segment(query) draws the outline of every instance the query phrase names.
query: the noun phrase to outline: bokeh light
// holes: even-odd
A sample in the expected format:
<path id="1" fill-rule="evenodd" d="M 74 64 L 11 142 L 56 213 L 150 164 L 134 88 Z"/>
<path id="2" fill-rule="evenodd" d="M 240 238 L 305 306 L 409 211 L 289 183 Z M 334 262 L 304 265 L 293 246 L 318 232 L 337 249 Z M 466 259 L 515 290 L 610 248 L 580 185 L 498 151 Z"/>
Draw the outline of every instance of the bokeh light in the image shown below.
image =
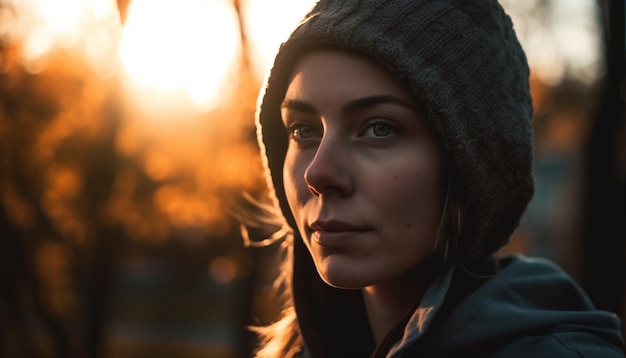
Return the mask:
<path id="1" fill-rule="evenodd" d="M 598 14 L 598 6 L 595 0 L 557 0 L 545 1 L 539 5 L 540 0 L 519 1 L 515 0 L 499 0 L 513 20 L 514 26 L 527 55 L 529 63 L 535 76 L 548 85 L 557 85 L 565 78 L 573 78 L 589 84 L 597 79 L 604 69 L 601 57 L 602 50 Z"/>
<path id="2" fill-rule="evenodd" d="M 115 75 L 118 65 L 116 49 L 121 31 L 121 25 L 116 0 L 6 0 L 0 11 L 0 37 L 16 43 L 22 43 L 21 58 L 22 65 L 31 73 L 39 73 L 47 67 L 47 57 L 53 48 L 59 48 L 73 51 L 81 54 L 91 66 L 98 76 L 105 78 Z"/>

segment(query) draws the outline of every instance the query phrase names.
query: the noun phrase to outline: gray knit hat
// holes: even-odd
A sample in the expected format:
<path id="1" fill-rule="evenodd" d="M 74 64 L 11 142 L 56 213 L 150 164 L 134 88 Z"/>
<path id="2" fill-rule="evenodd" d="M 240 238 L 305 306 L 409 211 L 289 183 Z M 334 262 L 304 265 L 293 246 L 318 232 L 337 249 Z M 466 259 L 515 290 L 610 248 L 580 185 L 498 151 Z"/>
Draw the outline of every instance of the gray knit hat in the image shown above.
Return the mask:
<path id="1" fill-rule="evenodd" d="M 258 136 L 266 167 L 280 207 L 290 226 L 296 227 L 287 203 L 282 180 L 282 170 L 288 141 L 281 119 L 280 109 L 290 73 L 297 59 L 306 51 L 322 44 L 359 51 L 372 57 L 407 84 L 417 98 L 425 104 L 428 117 L 443 139 L 445 150 L 452 159 L 468 193 L 469 205 L 461 235 L 465 255 L 483 257 L 492 253 L 505 244 L 518 223 L 533 193 L 532 162 L 532 133 L 530 124 L 532 105 L 529 90 L 529 70 L 524 53 L 516 37 L 510 19 L 496 0 L 320 0 L 280 49 L 260 98 L 257 119 Z"/>

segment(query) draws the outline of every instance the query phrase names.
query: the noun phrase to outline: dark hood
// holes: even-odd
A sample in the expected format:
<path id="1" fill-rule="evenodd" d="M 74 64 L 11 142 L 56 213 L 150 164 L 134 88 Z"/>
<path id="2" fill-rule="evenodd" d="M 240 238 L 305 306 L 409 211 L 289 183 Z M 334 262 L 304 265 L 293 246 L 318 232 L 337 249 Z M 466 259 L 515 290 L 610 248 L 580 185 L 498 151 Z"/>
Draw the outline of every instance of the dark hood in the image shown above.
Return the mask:
<path id="1" fill-rule="evenodd" d="M 457 267 L 443 303 L 429 327 L 422 327 L 418 322 L 429 321 L 429 317 L 420 317 L 409 322 L 404 330 L 400 343 L 394 350 L 398 357 L 431 356 L 452 357 L 463 356 L 469 352 L 478 357 L 561 357 L 565 351 L 569 356 L 586 357 L 623 357 L 623 339 L 620 334 L 620 322 L 615 314 L 597 310 L 576 282 L 557 266 L 546 260 L 513 255 L 500 259 L 497 265 L 501 269 L 492 277 L 484 278 L 471 275 Z M 427 307 L 420 307 L 423 312 L 435 312 Z"/>

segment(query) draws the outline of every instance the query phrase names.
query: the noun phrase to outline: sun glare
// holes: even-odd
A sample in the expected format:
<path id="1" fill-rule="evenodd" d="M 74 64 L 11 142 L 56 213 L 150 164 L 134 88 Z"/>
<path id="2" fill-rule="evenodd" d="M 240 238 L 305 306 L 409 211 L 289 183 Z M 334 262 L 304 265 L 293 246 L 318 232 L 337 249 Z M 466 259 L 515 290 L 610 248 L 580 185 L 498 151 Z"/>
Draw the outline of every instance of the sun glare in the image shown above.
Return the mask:
<path id="1" fill-rule="evenodd" d="M 114 74 L 117 66 L 115 53 L 121 26 L 115 0 L 8 0 L 4 3 L 8 6 L 0 13 L 0 36 L 4 36 L 11 41 L 21 42 L 21 60 L 26 69 L 33 73 L 41 72 L 46 66 L 45 56 L 54 48 L 61 48 L 70 50 L 82 55 L 101 77 L 109 77 Z"/>
<path id="2" fill-rule="evenodd" d="M 218 92 L 223 89 L 227 78 L 234 75 L 234 61 L 240 50 L 240 35 L 235 11 L 230 1 L 220 0 L 186 0 L 174 2 L 160 0 L 133 0 L 130 4 L 120 46 L 120 57 L 130 80 L 131 86 L 139 96 L 140 105 L 146 109 L 161 110 L 163 105 L 172 105 L 173 99 L 186 101 L 196 109 L 210 109 L 219 100 Z"/>
<path id="3" fill-rule="evenodd" d="M 286 39 L 290 32 L 314 5 L 315 0 L 275 0 L 271 1 L 263 0 L 245 0 L 245 13 L 246 34 L 250 40 L 251 49 L 251 58 L 253 58 L 254 71 L 259 78 L 264 77 L 280 44 Z"/>

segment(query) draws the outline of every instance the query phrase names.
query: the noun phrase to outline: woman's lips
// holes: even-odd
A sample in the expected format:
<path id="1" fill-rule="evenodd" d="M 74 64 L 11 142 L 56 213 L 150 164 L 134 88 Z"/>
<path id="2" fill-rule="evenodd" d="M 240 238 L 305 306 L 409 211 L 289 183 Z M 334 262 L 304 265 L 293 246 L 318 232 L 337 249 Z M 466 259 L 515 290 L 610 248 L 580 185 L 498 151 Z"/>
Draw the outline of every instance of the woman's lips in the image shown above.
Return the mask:
<path id="1" fill-rule="evenodd" d="M 319 220 L 310 224 L 310 229 L 313 231 L 312 236 L 312 240 L 322 247 L 329 248 L 338 248 L 343 247 L 358 236 L 370 231 L 369 229 L 338 220 L 320 221 Z"/>
<path id="2" fill-rule="evenodd" d="M 343 221 L 337 220 L 317 220 L 310 224 L 310 228 L 316 231 L 365 231 L 365 229 L 357 225 L 351 224 Z"/>

